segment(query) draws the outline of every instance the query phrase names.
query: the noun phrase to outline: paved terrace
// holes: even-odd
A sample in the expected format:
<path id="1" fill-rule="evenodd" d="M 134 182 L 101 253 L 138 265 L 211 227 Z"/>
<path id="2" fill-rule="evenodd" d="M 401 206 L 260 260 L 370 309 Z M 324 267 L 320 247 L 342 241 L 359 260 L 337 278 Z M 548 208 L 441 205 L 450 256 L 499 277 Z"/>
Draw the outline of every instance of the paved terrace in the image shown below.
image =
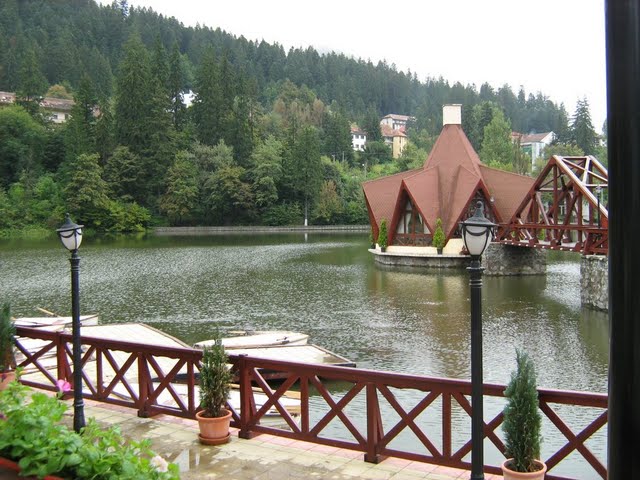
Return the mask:
<path id="1" fill-rule="evenodd" d="M 134 439 L 148 438 L 152 439 L 152 449 L 166 459 L 179 465 L 182 479 L 274 480 L 287 479 L 324 479 L 329 480 L 370 479 L 415 480 L 422 479 L 439 480 L 468 479 L 471 472 L 418 462 L 389 458 L 378 464 L 364 463 L 363 453 L 288 439 L 264 434 L 248 440 L 238 438 L 236 429 L 232 428 L 230 443 L 220 446 L 204 446 L 197 441 L 198 428 L 197 421 L 164 415 L 159 415 L 153 418 L 138 418 L 134 409 L 105 404 L 85 399 L 85 417 L 94 418 L 105 425 L 119 425 L 124 435 Z M 73 408 L 70 398 L 67 413 L 71 419 Z M 497 475 L 485 475 L 486 480 L 503 478 Z"/>

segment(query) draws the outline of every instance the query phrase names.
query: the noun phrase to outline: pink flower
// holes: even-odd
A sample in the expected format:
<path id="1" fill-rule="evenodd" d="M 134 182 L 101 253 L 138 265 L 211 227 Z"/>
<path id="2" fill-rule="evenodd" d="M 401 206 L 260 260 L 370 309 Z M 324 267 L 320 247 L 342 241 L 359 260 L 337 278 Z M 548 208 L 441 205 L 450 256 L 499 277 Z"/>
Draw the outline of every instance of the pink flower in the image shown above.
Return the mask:
<path id="1" fill-rule="evenodd" d="M 71 385 L 67 380 L 63 379 L 58 379 L 56 383 L 59 391 L 63 393 L 68 392 L 71 390 Z"/>
<path id="2" fill-rule="evenodd" d="M 155 468 L 158 472 L 167 472 L 168 470 L 168 462 L 163 458 L 159 455 L 154 456 L 150 461 L 151 466 Z"/>

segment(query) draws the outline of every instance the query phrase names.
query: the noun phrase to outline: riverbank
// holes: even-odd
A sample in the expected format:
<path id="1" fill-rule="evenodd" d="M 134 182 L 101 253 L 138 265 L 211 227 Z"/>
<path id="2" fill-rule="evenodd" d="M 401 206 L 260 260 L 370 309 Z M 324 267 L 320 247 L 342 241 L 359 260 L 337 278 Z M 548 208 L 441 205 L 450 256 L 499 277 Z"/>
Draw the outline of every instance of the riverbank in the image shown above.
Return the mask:
<path id="1" fill-rule="evenodd" d="M 310 226 L 206 226 L 184 227 L 157 227 L 153 229 L 153 234 L 161 236 L 200 235 L 253 234 L 295 233 L 368 233 L 371 227 L 367 225 L 312 225 Z"/>

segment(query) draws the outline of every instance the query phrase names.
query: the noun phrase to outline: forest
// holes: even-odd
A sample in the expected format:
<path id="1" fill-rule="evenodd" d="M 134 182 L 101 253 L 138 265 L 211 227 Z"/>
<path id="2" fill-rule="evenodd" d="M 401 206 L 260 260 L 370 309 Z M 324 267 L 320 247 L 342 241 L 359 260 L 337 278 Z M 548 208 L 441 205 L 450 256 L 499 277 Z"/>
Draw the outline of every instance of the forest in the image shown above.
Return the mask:
<path id="1" fill-rule="evenodd" d="M 364 180 L 422 166 L 441 128 L 443 103 L 463 104 L 463 128 L 483 162 L 493 167 L 534 175 L 530 163 L 511 139 L 511 131 L 527 133 L 556 132 L 557 139 L 547 152 L 568 155 L 594 154 L 606 165 L 606 147 L 592 125 L 587 98 L 581 99 L 572 115 L 540 92 L 528 93 L 523 88 L 464 85 L 439 78 L 418 79 L 416 73 L 399 71 L 392 63 L 365 61 L 334 52 L 321 54 L 312 48 L 284 50 L 281 45 L 254 41 L 209 26 L 190 27 L 147 8 L 133 8 L 124 0 L 101 6 L 93 0 L 3 0 L 0 4 L 0 91 L 17 93 L 14 105 L 0 105 L 0 236 L 36 234 L 56 228 L 67 213 L 93 231 L 115 233 L 143 231 L 157 225 L 280 225 L 369 223 L 361 186 Z M 396 160 L 381 138 L 379 119 L 390 112 L 415 117 L 406 129 L 410 144 Z M 61 124 L 52 122 L 40 101 L 47 96 L 75 101 L 69 120 Z M 350 126 L 357 125 L 368 134 L 365 152 L 352 151 Z"/>

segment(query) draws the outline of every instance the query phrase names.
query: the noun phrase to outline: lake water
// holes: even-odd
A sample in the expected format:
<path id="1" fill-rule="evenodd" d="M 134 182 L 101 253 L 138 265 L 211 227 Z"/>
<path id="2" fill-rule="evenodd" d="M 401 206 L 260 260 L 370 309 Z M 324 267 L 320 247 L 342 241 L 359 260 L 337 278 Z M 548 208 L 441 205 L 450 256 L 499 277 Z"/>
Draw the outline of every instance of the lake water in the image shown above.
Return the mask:
<path id="1" fill-rule="evenodd" d="M 81 248 L 81 313 L 99 313 L 102 323 L 145 322 L 190 343 L 211 338 L 218 327 L 224 330 L 251 329 L 285 329 L 309 333 L 312 342 L 354 360 L 359 367 L 422 375 L 470 379 L 469 286 L 467 272 L 430 272 L 413 269 L 391 269 L 378 267 L 368 251 L 367 234 L 298 234 L 128 238 L 108 240 L 86 238 Z M 506 384 L 515 363 L 515 347 L 525 348 L 537 365 L 539 387 L 598 392 L 607 391 L 608 359 L 608 315 L 580 308 L 579 256 L 567 253 L 550 252 L 547 276 L 528 277 L 483 277 L 484 381 Z M 5 241 L 0 243 L 0 301 L 11 302 L 13 316 L 36 316 L 38 306 L 65 315 L 70 315 L 69 254 L 57 241 Z M 588 445 L 602 458 L 606 449 L 606 437 L 602 433 Z M 588 467 L 578 478 L 595 478 Z M 560 439 L 545 438 L 543 445 L 552 446 Z"/>

